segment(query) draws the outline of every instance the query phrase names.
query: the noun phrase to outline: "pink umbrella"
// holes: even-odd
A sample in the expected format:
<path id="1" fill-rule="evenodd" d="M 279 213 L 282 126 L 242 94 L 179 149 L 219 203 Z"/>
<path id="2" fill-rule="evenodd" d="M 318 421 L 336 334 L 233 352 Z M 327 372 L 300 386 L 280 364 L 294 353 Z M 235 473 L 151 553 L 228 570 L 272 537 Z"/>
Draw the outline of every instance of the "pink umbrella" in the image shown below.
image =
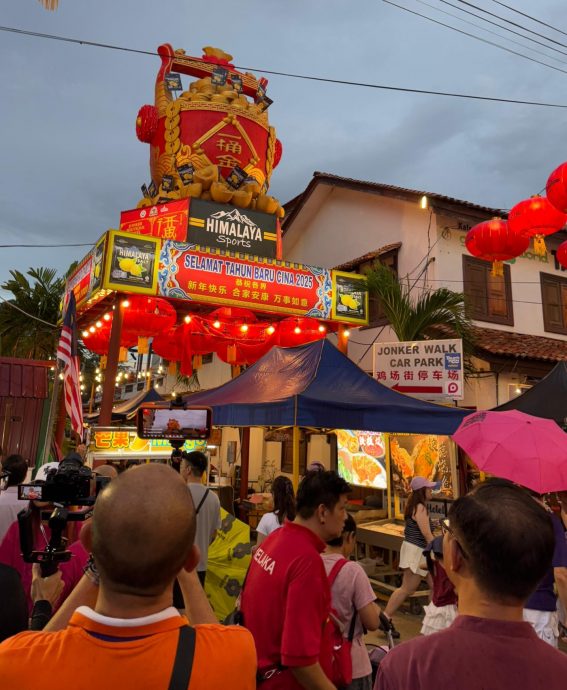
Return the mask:
<path id="1" fill-rule="evenodd" d="M 552 420 L 536 417 L 515 410 L 503 412 L 480 411 L 465 417 L 452 438 L 469 456 L 480 470 L 499 477 L 507 479 L 541 494 L 550 492 L 567 490 L 567 434 Z"/>

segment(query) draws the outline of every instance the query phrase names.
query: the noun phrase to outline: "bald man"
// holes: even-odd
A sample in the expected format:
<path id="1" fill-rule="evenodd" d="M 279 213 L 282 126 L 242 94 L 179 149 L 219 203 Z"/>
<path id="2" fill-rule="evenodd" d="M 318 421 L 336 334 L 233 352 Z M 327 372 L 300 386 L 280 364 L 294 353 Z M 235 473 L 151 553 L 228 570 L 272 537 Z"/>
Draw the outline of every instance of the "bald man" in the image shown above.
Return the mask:
<path id="1" fill-rule="evenodd" d="M 194 570 L 200 558 L 195 543 L 195 507 L 180 475 L 166 465 L 146 464 L 122 474 L 101 492 L 95 505 L 92 527 L 86 526 L 81 533 L 81 539 L 93 556 L 96 571 L 89 570 L 47 629 L 58 629 L 70 609 L 80 605 L 71 616 L 68 625 L 58 632 L 22 633 L 0 644 L 0 689 L 9 690 L 51 690 L 88 688 L 117 688 L 121 690 L 160 689 L 188 690 L 223 688 L 229 678 L 231 690 L 253 690 L 256 686 L 256 656 L 252 636 L 245 628 L 217 625 Z M 181 585 L 193 627 L 171 606 L 173 583 L 177 576 Z M 94 610 L 81 604 L 91 601 L 96 590 Z"/>

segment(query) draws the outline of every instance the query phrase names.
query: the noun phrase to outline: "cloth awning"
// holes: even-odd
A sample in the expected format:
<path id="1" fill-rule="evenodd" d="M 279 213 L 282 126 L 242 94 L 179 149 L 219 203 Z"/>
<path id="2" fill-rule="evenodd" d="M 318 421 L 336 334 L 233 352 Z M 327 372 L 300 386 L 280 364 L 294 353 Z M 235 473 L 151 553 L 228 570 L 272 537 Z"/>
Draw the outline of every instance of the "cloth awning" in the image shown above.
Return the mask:
<path id="1" fill-rule="evenodd" d="M 391 390 L 374 380 L 327 340 L 323 340 L 300 347 L 290 348 L 275 347 L 238 377 L 217 388 L 193 394 L 183 399 L 190 404 L 209 406 L 213 408 L 213 424 L 223 426 L 310 426 L 320 428 L 341 428 L 374 431 L 420 433 L 450 435 L 456 430 L 462 420 L 470 411 L 421 401 Z"/>
<path id="2" fill-rule="evenodd" d="M 153 387 L 148 390 L 141 391 L 134 396 L 116 405 L 112 409 L 112 421 L 124 421 L 134 416 L 137 410 L 141 405 L 146 403 L 163 401 L 163 399 Z M 86 421 L 92 424 L 98 420 L 99 412 L 84 415 Z"/>

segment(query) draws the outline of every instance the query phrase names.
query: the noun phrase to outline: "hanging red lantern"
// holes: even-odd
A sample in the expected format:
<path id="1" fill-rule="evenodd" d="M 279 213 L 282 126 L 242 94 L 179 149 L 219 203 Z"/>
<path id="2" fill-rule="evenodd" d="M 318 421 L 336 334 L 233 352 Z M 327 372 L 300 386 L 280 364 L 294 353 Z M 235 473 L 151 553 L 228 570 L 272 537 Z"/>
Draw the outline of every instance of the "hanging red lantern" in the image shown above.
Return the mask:
<path id="1" fill-rule="evenodd" d="M 503 275 L 503 267 L 502 262 L 519 256 L 527 250 L 530 240 L 527 236 L 512 232 L 507 222 L 499 218 L 495 218 L 475 225 L 467 234 L 465 240 L 466 247 L 471 255 L 492 262 L 492 275 Z"/>
<path id="2" fill-rule="evenodd" d="M 556 253 L 556 257 L 557 261 L 563 268 L 567 268 L 567 241 L 564 241 L 558 248 Z"/>
<path id="3" fill-rule="evenodd" d="M 510 230 L 514 233 L 525 235 L 529 238 L 534 237 L 534 253 L 541 256 L 545 256 L 547 250 L 545 245 L 544 236 L 550 235 L 560 230 L 567 221 L 567 216 L 552 205 L 547 198 L 536 195 L 517 204 L 510 210 L 508 217 L 508 223 Z"/>
<path id="4" fill-rule="evenodd" d="M 134 334 L 138 337 L 152 337 L 172 327 L 178 318 L 175 310 L 168 300 L 161 298 L 138 295 L 131 295 L 128 297 L 129 307 L 124 307 L 123 318 L 123 331 Z"/>
<path id="5" fill-rule="evenodd" d="M 152 347 L 153 352 L 159 356 L 170 362 L 178 362 L 182 359 L 183 343 L 183 330 L 182 326 L 175 326 L 159 334 L 153 338 Z"/>
<path id="6" fill-rule="evenodd" d="M 95 330 L 86 329 L 82 334 L 81 338 L 86 348 L 100 356 L 108 354 L 112 321 L 112 317 L 109 321 L 105 321 L 101 327 L 90 327 Z M 130 334 L 123 332 L 120 344 L 121 348 L 128 348 L 133 347 L 136 343 L 136 338 Z"/>
<path id="7" fill-rule="evenodd" d="M 282 320 L 279 324 L 277 329 L 278 337 L 278 344 L 282 347 L 294 347 L 325 338 L 326 332 L 319 330 L 319 322 L 315 319 L 308 317 L 290 317 Z"/>
<path id="8" fill-rule="evenodd" d="M 556 209 L 563 213 L 567 213 L 567 161 L 556 168 L 550 175 L 546 184 L 546 194 L 549 201 Z"/>

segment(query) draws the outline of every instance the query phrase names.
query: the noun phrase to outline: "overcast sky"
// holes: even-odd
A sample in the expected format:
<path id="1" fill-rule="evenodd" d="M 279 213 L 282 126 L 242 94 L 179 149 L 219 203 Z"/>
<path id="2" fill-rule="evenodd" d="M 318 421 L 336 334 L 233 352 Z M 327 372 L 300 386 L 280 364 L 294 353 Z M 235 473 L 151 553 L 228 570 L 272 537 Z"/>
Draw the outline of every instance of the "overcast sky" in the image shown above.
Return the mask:
<path id="1" fill-rule="evenodd" d="M 232 54 L 236 65 L 252 68 L 259 77 L 263 69 L 398 86 L 567 104 L 567 74 L 528 61 L 395 8 L 380 0 L 160 0 L 61 0 L 57 12 L 47 12 L 37 0 L 0 0 L 0 25 L 150 51 L 165 41 L 198 57 L 204 45 L 218 46 Z M 119 211 L 134 207 L 140 197 L 140 185 L 149 179 L 149 147 L 135 138 L 135 118 L 141 104 L 153 102 L 153 87 L 160 60 L 153 57 L 0 32 L 1 244 L 90 243 L 119 222 Z M 271 192 L 285 202 L 305 188 L 315 170 L 440 193 L 503 209 L 542 189 L 549 172 L 567 157 L 567 109 L 540 108 L 387 91 L 269 76 L 268 94 L 274 101 L 269 114 L 285 149 L 282 162 L 273 174 Z M 484 26 L 548 54 L 544 57 L 439 13 L 419 0 L 394 0 L 404 6 L 567 70 L 567 35 L 551 31 L 501 7 L 492 0 L 470 0 L 474 4 L 556 39 L 561 55 L 489 25 Z M 62 271 L 89 248 L 36 248 L 0 249 L 0 282 L 7 279 L 9 270 L 48 265 Z M 560 0 L 506 0 L 508 4 L 567 32 L 567 20 Z M 440 0 L 428 0 L 429 4 L 482 25 Z M 451 3 L 470 10 L 461 0 Z"/>

